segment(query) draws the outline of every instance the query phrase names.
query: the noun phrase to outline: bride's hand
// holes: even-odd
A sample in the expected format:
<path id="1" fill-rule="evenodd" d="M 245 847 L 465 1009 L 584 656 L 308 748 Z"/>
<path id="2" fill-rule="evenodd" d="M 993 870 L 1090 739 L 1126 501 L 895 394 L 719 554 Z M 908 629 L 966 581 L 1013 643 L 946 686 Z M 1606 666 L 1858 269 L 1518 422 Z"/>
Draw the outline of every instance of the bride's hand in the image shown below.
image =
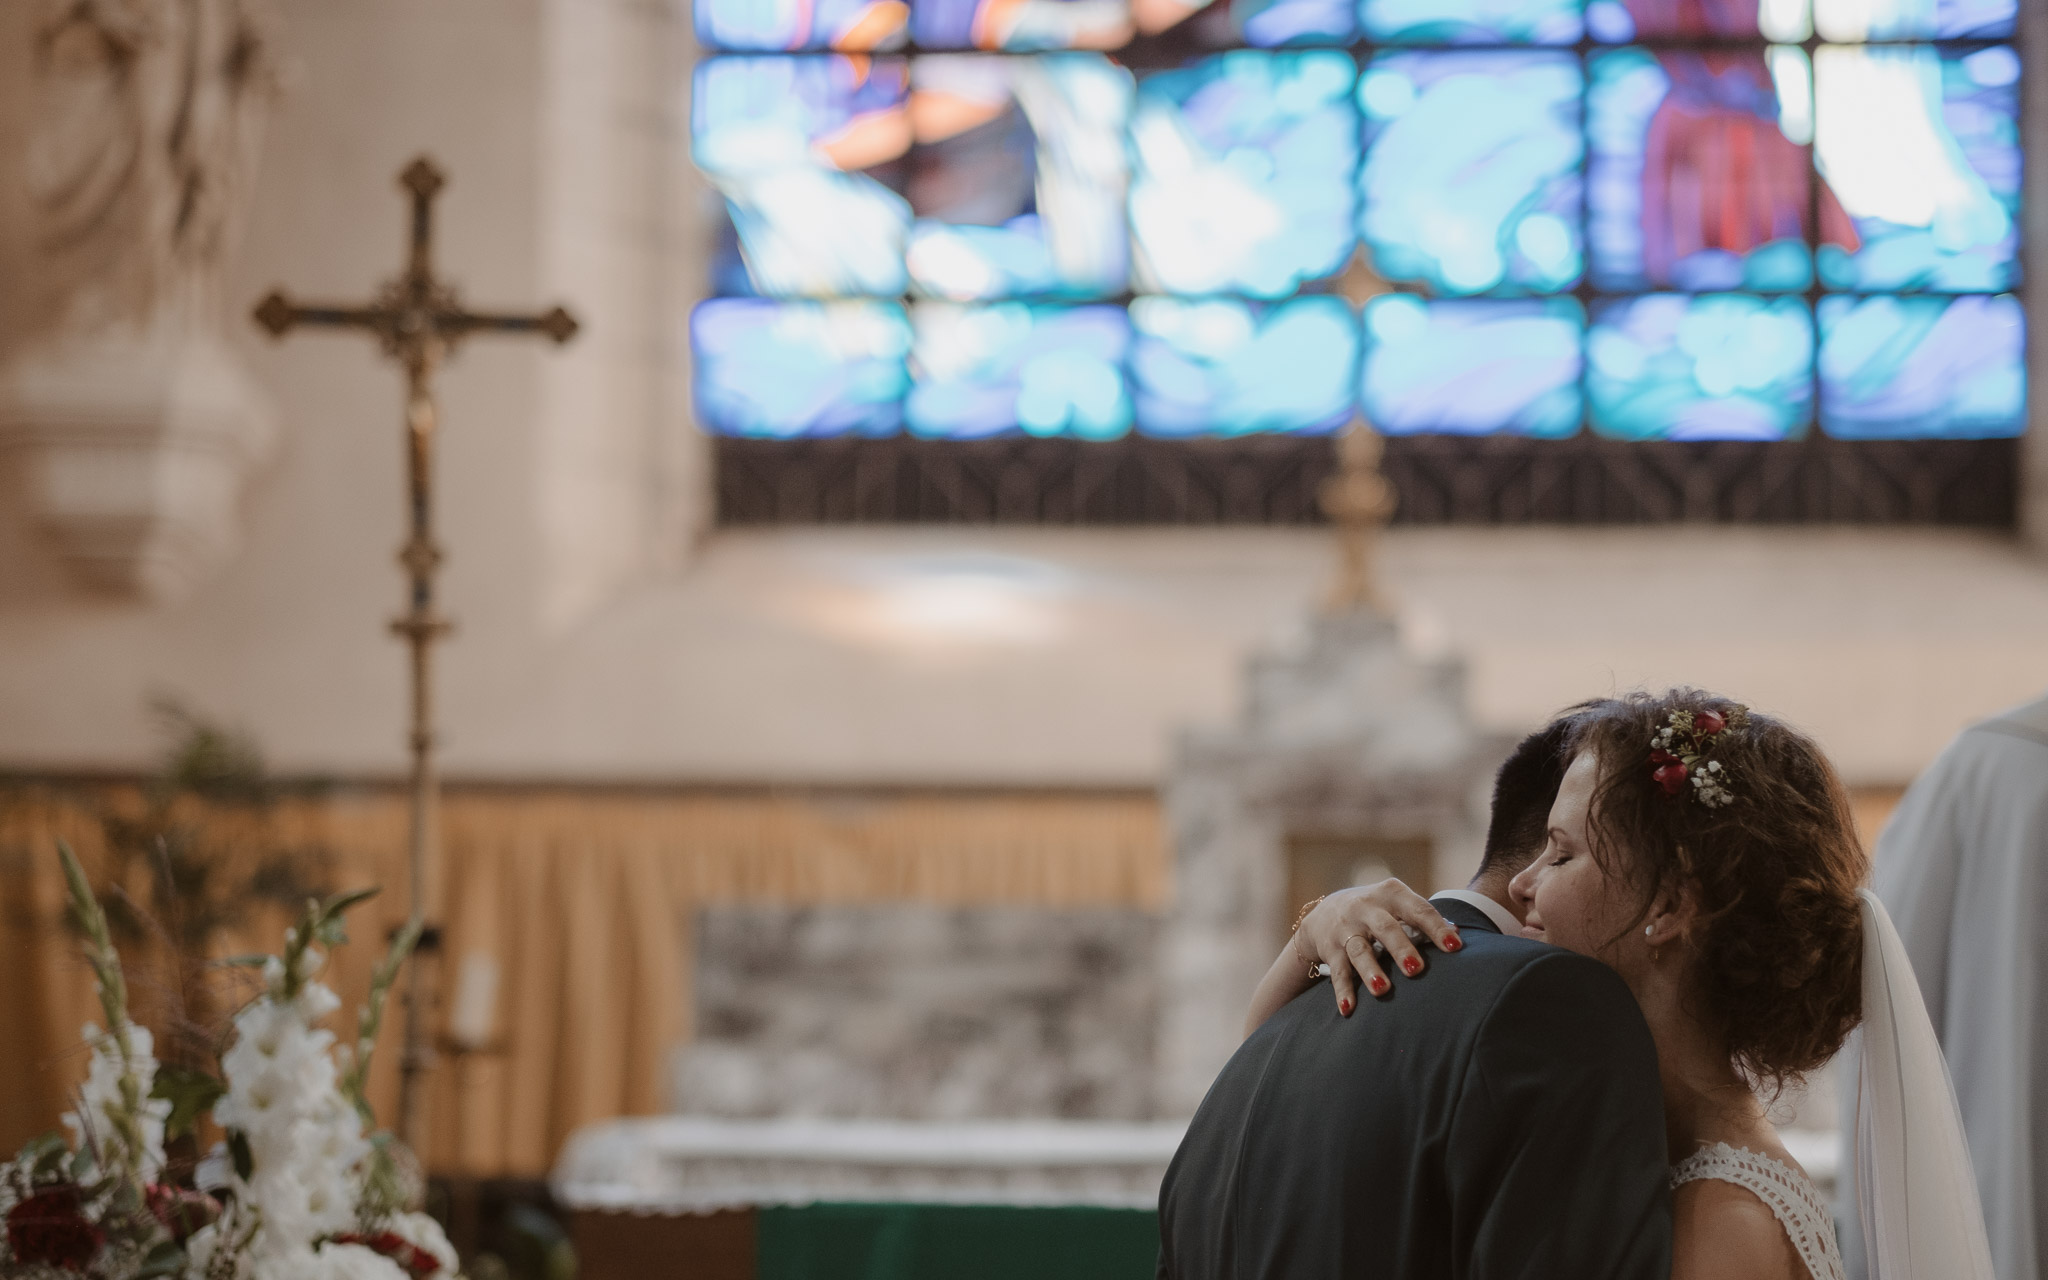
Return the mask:
<path id="1" fill-rule="evenodd" d="M 1290 944 L 1305 961 L 1311 954 L 1327 966 L 1340 1015 L 1349 1016 L 1359 981 L 1376 997 L 1391 993 L 1391 983 L 1381 968 L 1373 946 L 1376 941 L 1403 973 L 1413 978 L 1424 970 L 1425 962 L 1404 924 L 1445 951 L 1456 951 L 1462 944 L 1455 927 L 1443 918 L 1426 899 L 1395 878 L 1371 885 L 1346 889 L 1327 895 L 1305 918 Z"/>

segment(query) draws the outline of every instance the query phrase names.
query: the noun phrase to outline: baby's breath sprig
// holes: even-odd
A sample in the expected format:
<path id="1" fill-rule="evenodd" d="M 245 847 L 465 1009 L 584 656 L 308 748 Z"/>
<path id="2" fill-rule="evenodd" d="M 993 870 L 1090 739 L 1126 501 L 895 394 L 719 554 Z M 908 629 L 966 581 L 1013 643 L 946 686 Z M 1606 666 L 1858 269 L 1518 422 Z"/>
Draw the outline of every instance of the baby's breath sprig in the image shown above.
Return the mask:
<path id="1" fill-rule="evenodd" d="M 1709 758 L 1729 735 L 1740 735 L 1748 721 L 1748 708 L 1737 705 L 1725 714 L 1712 709 L 1671 711 L 1666 724 L 1651 735 L 1649 761 L 1652 779 L 1667 796 L 1677 797 L 1690 793 L 1704 808 L 1717 809 L 1733 803 L 1737 796 L 1729 787 L 1731 773 L 1720 760 Z"/>

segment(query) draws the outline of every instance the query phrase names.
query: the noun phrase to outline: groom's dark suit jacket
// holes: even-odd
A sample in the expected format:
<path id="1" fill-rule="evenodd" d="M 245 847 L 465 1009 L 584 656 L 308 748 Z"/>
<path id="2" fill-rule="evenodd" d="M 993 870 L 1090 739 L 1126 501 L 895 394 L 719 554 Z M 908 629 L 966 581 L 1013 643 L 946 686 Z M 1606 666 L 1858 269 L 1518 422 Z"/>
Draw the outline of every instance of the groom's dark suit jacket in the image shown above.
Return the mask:
<path id="1" fill-rule="evenodd" d="M 1161 1276 L 1173 1280 L 1493 1280 L 1496 1276 L 1571 1280 L 1667 1280 L 1671 1256 L 1665 1135 L 1654 1045 L 1638 1007 L 1616 973 L 1594 960 L 1518 937 L 1503 937 L 1477 907 L 1447 899 L 1435 905 L 1459 930 L 1465 946 L 1454 954 L 1428 952 L 1425 973 L 1340 1019 L 1327 983 L 1316 983 L 1247 1039 L 1214 1081 L 1166 1175 L 1160 1200 Z"/>

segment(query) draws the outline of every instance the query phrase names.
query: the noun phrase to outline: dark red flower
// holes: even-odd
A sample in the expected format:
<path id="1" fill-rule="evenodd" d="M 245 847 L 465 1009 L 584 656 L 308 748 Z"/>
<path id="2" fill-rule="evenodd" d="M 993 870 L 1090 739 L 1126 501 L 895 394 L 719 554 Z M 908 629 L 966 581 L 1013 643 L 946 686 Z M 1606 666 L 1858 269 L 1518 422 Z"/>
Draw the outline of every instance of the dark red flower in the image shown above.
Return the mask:
<path id="1" fill-rule="evenodd" d="M 1649 757 L 1650 763 L 1655 766 L 1680 762 L 1680 758 L 1669 751 L 1660 748 L 1652 751 Z"/>
<path id="2" fill-rule="evenodd" d="M 331 1238 L 337 1243 L 360 1245 L 389 1258 L 407 1272 L 413 1280 L 424 1280 L 442 1268 L 442 1261 L 435 1255 L 414 1245 L 395 1232 L 387 1231 L 372 1233 L 344 1233 Z"/>
<path id="3" fill-rule="evenodd" d="M 1726 727 L 1726 720 L 1720 713 L 1710 710 L 1704 710 L 1694 713 L 1693 724 L 1695 732 L 1704 735 L 1713 735 L 1722 732 Z"/>
<path id="4" fill-rule="evenodd" d="M 1652 775 L 1653 779 L 1667 795 L 1678 795 L 1684 790 L 1689 774 L 1687 766 L 1681 762 L 1662 764 L 1654 770 Z"/>
<path id="5" fill-rule="evenodd" d="M 172 1235 L 181 1244 L 200 1229 L 217 1219 L 221 1211 L 220 1203 L 204 1192 L 163 1184 L 150 1184 L 145 1190 L 145 1201 L 151 1213 Z"/>
<path id="6" fill-rule="evenodd" d="M 40 1191 L 19 1202 L 5 1215 L 8 1245 L 16 1261 L 45 1264 L 74 1271 L 84 1271 L 105 1241 L 104 1231 L 85 1217 L 82 1193 L 75 1184 L 65 1184 Z"/>

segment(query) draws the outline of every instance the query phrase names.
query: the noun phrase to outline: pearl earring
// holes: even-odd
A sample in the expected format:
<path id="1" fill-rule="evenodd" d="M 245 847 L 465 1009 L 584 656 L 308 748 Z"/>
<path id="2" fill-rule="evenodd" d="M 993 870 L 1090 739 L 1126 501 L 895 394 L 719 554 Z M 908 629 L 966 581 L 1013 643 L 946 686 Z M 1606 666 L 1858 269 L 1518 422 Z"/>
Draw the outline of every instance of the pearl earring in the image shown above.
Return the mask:
<path id="1" fill-rule="evenodd" d="M 1652 945 L 1652 960 L 1653 964 L 1657 963 L 1660 957 L 1660 950 L 1656 947 Z M 1654 930 L 1654 925 L 1645 925 L 1645 932 L 1646 939 L 1650 938 L 1653 934 Z"/>

